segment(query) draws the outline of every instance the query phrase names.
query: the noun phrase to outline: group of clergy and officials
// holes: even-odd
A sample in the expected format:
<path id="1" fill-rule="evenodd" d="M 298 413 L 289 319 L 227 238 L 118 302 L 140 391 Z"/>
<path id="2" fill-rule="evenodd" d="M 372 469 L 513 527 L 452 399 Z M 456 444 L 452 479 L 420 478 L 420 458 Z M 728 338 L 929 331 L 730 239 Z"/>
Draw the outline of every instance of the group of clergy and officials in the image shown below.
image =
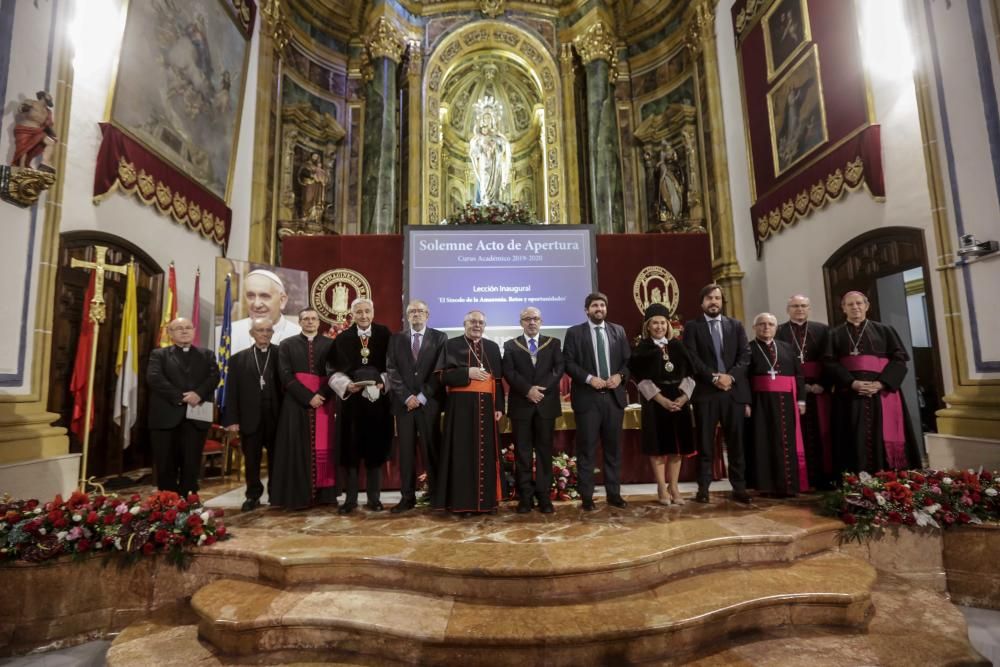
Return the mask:
<path id="1" fill-rule="evenodd" d="M 351 304 L 352 325 L 333 338 L 320 334 L 318 313 L 309 307 L 298 314 L 301 331 L 273 345 L 273 319 L 251 318 L 247 332 L 254 344 L 231 358 L 223 423 L 241 436 L 248 478 L 244 511 L 258 507 L 264 490 L 259 471 L 266 452 L 270 504 L 294 510 L 327 503 L 345 514 L 357 509 L 361 466 L 365 467 L 366 509 L 380 512 L 381 468 L 389 459 L 397 436 L 402 498 L 391 512 L 402 513 L 416 507 L 418 457 L 424 464 L 430 507 L 462 514 L 495 512 L 502 497 L 499 421 L 506 411 L 511 421 L 516 463 L 517 511 L 551 513 L 553 432 L 562 408 L 559 387 L 564 374 L 570 376 L 581 508 L 594 511 L 596 451 L 600 440 L 603 456 L 601 466 L 608 505 L 626 507 L 620 486 L 621 436 L 629 380 L 635 383 L 641 407 L 642 451 L 650 459 L 660 504 L 683 504 L 678 483 L 683 458 L 698 456 L 697 502 L 707 503 L 716 460 L 717 431 L 724 436 L 733 501 L 750 503 L 748 488 L 779 497 L 831 486 L 843 471 L 871 471 L 920 465 L 920 457 L 899 390 L 909 358 L 894 328 L 867 319 L 868 299 L 860 292 L 845 293 L 841 305 L 846 321 L 832 328 L 809 320 L 809 298 L 798 294 L 787 301 L 788 321 L 780 325 L 770 312 L 755 316 L 751 340 L 740 321 L 723 315 L 724 289 L 714 283 L 701 289 L 702 316 L 688 322 L 678 338 L 666 307 L 655 302 L 646 309 L 641 337 L 633 349 L 622 327 L 607 320 L 608 296 L 596 291 L 584 299 L 585 321 L 568 329 L 564 341 L 542 334 L 542 311 L 529 305 L 519 314 L 523 333 L 500 346 L 485 337 L 486 314 L 474 309 L 465 315 L 463 335 L 451 339 L 429 325 L 428 304 L 415 299 L 406 306 L 407 329 L 395 334 L 375 320 L 374 302 L 360 297 Z M 149 364 L 150 422 L 158 487 L 183 493 L 196 491 L 206 422 L 193 408 L 212 397 L 220 375 L 209 351 L 192 347 L 193 326 L 182 317 L 169 325 L 172 346 L 153 351 Z"/>

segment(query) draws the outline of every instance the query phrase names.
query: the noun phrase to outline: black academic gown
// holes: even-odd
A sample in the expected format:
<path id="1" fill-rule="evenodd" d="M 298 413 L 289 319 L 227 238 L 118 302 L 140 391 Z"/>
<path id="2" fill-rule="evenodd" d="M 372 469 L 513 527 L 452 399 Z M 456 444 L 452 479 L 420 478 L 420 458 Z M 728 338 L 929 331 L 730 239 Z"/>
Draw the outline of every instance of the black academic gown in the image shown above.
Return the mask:
<path id="1" fill-rule="evenodd" d="M 747 450 L 747 485 L 762 492 L 782 496 L 791 496 L 808 489 L 808 481 L 803 485 L 800 473 L 806 469 L 804 450 L 800 461 L 797 442 L 798 416 L 797 402 L 804 396 L 804 382 L 797 353 L 787 342 L 775 340 L 771 345 L 754 339 L 749 345 L 751 358 L 747 373 L 752 392 L 750 432 L 753 438 Z M 791 378 L 796 394 L 762 390 L 772 382 L 769 372 L 773 364 L 776 378 Z"/>
<path id="2" fill-rule="evenodd" d="M 333 340 L 319 334 L 310 342 L 305 335 L 300 334 L 281 342 L 279 349 L 279 372 L 284 394 L 275 447 L 274 466 L 270 481 L 270 504 L 292 509 L 305 508 L 312 504 L 333 502 L 335 498 L 333 486 L 316 488 L 316 453 L 314 445 L 317 419 L 329 419 L 327 411 L 310 408 L 309 403 L 315 393 L 325 396 L 327 403 L 333 400 L 332 391 L 325 380 L 333 346 Z M 315 374 L 324 378 L 317 392 L 310 390 L 295 377 L 299 372 Z M 328 424 L 328 433 L 333 434 L 333 424 Z"/>
<path id="3" fill-rule="evenodd" d="M 696 451 L 690 402 L 678 412 L 671 412 L 651 400 L 647 400 L 640 394 L 642 453 L 649 456 L 675 455 L 680 456 L 694 456 Z M 667 359 L 662 350 L 652 339 L 646 338 L 641 341 L 633 351 L 629 360 L 629 367 L 633 379 L 638 383 L 644 380 L 651 380 L 666 399 L 677 400 L 682 394 L 679 384 L 687 377 L 691 377 L 694 371 L 683 343 L 677 339 L 670 340 L 666 346 L 669 362 L 673 367 L 670 371 L 666 370 Z"/>
<path id="4" fill-rule="evenodd" d="M 500 499 L 499 436 L 497 423 L 494 419 L 494 411 L 503 412 L 505 403 L 502 381 L 502 362 L 498 344 L 481 338 L 479 357 L 474 354 L 471 341 L 463 335 L 446 342 L 442 348 L 437 367 L 443 385 L 448 389 L 443 437 L 439 453 L 438 479 L 432 500 L 432 507 L 457 512 L 490 512 L 496 508 Z M 491 374 L 492 393 L 463 391 L 471 386 L 467 369 L 481 365 Z"/>
<path id="5" fill-rule="evenodd" d="M 832 410 L 831 388 L 833 384 L 826 372 L 823 357 L 826 348 L 829 328 L 825 323 L 807 321 L 801 325 L 788 321 L 778 326 L 775 338 L 789 344 L 802 363 L 804 383 L 823 386 L 824 394 L 806 393 L 807 410 L 800 420 L 809 478 L 815 488 L 825 488 L 836 479 L 833 463 L 831 422 Z"/>
<path id="6" fill-rule="evenodd" d="M 907 371 L 906 363 L 909 357 L 896 331 L 890 326 L 869 320 L 867 326 L 855 326 L 846 321 L 830 330 L 824 360 L 828 373 L 835 385 L 833 408 L 833 433 L 835 466 L 838 471 L 862 471 L 874 472 L 892 468 L 886 454 L 883 433 L 882 396 L 864 397 L 850 388 L 854 380 L 868 381 L 877 380 L 883 384 L 886 392 L 898 392 Z M 844 365 L 855 346 L 852 340 L 857 341 L 857 350 L 860 355 L 871 355 L 889 361 L 881 372 L 849 371 Z M 918 446 L 907 415 L 905 402 L 901 397 L 905 440 L 904 451 L 907 467 L 918 467 L 922 464 Z"/>
<path id="7" fill-rule="evenodd" d="M 390 409 L 390 398 L 387 385 L 375 402 L 369 400 L 360 392 L 354 394 L 346 393 L 345 398 L 338 401 L 336 440 L 338 444 L 338 464 L 347 467 L 357 467 L 362 460 L 367 468 L 374 468 L 382 465 L 388 458 L 392 444 L 393 425 Z M 387 327 L 373 323 L 370 328 L 367 363 L 363 363 L 362 342 L 358 334 L 357 325 L 353 325 L 338 335 L 334 342 L 334 371 L 346 375 L 353 382 L 368 381 L 385 382 L 387 363 L 387 354 L 391 332 Z"/>

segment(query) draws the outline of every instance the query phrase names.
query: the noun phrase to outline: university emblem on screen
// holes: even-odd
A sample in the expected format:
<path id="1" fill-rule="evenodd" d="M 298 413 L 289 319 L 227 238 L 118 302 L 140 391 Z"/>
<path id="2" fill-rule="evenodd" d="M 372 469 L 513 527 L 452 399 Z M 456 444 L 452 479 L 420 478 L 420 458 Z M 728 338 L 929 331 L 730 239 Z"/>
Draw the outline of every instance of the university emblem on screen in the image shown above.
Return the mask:
<path id="1" fill-rule="evenodd" d="M 311 293 L 311 300 L 322 320 L 335 327 L 339 327 L 345 324 L 350 318 L 350 303 L 357 298 L 371 298 L 372 291 L 369 282 L 362 274 L 353 270 L 344 268 L 337 268 L 322 273 L 313 283 Z"/>
<path id="2" fill-rule="evenodd" d="M 673 275 L 663 267 L 653 265 L 645 267 L 637 274 L 633 284 L 633 295 L 635 304 L 642 314 L 652 303 L 659 303 L 665 306 L 673 318 L 679 301 L 679 286 Z"/>

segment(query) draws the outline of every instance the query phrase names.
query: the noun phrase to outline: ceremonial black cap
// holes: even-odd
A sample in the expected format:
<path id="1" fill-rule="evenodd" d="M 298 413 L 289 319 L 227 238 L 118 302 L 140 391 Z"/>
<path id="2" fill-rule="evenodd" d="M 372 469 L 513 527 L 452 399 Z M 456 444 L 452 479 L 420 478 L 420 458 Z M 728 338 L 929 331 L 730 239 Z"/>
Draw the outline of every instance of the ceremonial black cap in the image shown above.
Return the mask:
<path id="1" fill-rule="evenodd" d="M 669 320 L 669 312 L 666 306 L 661 303 L 654 302 L 647 307 L 644 313 L 644 321 L 647 321 L 656 316 L 661 316 Z"/>

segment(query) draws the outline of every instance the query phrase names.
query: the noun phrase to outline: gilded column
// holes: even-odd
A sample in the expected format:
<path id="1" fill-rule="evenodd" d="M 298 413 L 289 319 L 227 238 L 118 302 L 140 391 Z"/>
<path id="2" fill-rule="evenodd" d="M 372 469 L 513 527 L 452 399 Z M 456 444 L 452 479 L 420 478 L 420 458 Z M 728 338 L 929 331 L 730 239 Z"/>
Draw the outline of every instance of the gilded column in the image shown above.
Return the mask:
<path id="1" fill-rule="evenodd" d="M 407 61 L 406 68 L 409 103 L 408 108 L 408 124 L 409 162 L 407 166 L 408 174 L 408 224 L 413 225 L 421 224 L 421 215 L 420 198 L 421 194 L 420 167 L 421 112 L 422 108 L 421 89 L 421 79 L 423 63 L 423 54 L 420 41 L 411 39 L 407 47 Z"/>
<path id="2" fill-rule="evenodd" d="M 574 194 L 568 197 L 565 222 L 572 224 L 582 223 L 579 197 L 575 194 L 580 190 L 580 178 L 577 157 L 577 120 L 575 104 L 575 73 L 573 47 L 571 43 L 561 45 L 560 59 L 563 105 L 564 173 L 569 192 Z M 537 209 L 543 211 L 544 207 Z"/>
<path id="3" fill-rule="evenodd" d="M 725 288 L 728 314 L 741 319 L 745 318 L 742 284 L 743 273 L 737 258 L 733 216 L 728 174 L 728 163 L 723 135 L 724 128 L 715 29 L 714 1 L 700 0 L 690 11 L 686 44 L 696 62 L 700 61 L 700 69 L 707 108 L 702 111 L 714 140 L 706 143 L 706 150 L 711 152 L 710 176 L 715 194 L 710 208 L 708 197 L 706 202 L 710 231 L 713 238 L 713 274 L 716 281 Z"/>
<path id="4" fill-rule="evenodd" d="M 599 233 L 621 233 L 625 231 L 622 189 L 622 179 L 616 108 L 613 84 L 616 67 L 615 37 L 602 21 L 593 25 L 573 42 L 584 63 L 586 82 L 588 154 L 592 222 L 596 225 Z"/>
<path id="5" fill-rule="evenodd" d="M 287 27 L 280 12 L 280 5 L 264 4 L 262 8 L 262 28 L 259 34 L 259 41 L 254 135 L 251 210 L 248 259 L 252 261 L 277 264 L 276 218 L 272 200 L 276 201 L 277 181 L 270 156 L 276 149 L 275 133 L 278 128 L 272 126 L 272 104 L 278 97 L 276 72 L 280 66 L 281 51 L 288 42 Z"/>
<path id="6" fill-rule="evenodd" d="M 366 82 L 364 149 L 364 159 L 362 169 L 362 207 L 361 234 L 389 234 L 397 231 L 396 216 L 396 183 L 398 178 L 396 158 L 397 144 L 396 118 L 398 111 L 398 103 L 396 69 L 401 61 L 404 48 L 402 34 L 386 17 L 381 17 L 369 31 L 366 47 L 372 70 L 371 78 Z"/>

